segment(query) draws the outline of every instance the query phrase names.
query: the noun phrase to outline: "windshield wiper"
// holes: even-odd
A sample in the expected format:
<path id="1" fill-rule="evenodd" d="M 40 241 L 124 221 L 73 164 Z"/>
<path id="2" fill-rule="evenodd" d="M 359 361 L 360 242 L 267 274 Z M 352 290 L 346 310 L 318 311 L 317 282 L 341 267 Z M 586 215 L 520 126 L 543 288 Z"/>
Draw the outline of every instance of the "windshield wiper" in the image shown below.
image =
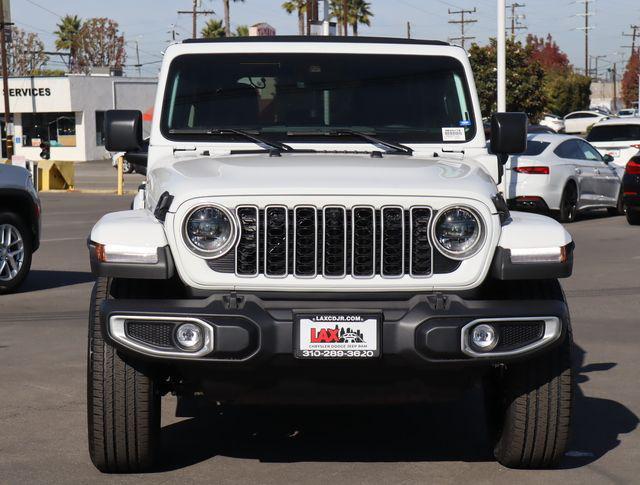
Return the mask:
<path id="1" fill-rule="evenodd" d="M 195 135 L 199 134 L 212 135 L 231 135 L 233 134 L 241 136 L 253 142 L 258 145 L 266 146 L 279 152 L 295 152 L 296 150 L 292 147 L 286 144 L 261 138 L 246 131 L 228 128 L 220 129 L 213 128 L 209 129 L 203 129 L 171 129 L 170 134 Z"/>
<path id="2" fill-rule="evenodd" d="M 349 129 L 340 129 L 327 133 L 330 135 L 341 136 L 350 135 L 359 137 L 373 144 L 381 145 L 387 148 L 386 153 L 403 153 L 409 155 L 413 155 L 413 149 L 403 144 L 386 141 L 363 132 Z"/>

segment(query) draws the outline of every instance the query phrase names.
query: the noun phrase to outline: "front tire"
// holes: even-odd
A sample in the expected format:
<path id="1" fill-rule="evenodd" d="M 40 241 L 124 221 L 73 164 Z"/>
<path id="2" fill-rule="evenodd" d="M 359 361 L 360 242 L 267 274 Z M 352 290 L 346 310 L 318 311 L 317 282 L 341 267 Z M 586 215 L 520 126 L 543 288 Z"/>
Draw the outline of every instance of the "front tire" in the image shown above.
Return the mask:
<path id="1" fill-rule="evenodd" d="M 107 473 L 127 473 L 148 471 L 153 468 L 160 441 L 160 395 L 151 374 L 140 366 L 129 363 L 120 356 L 117 350 L 103 339 L 100 327 L 100 307 L 102 302 L 109 298 L 110 280 L 106 278 L 98 278 L 93 290 L 89 316 L 88 366 L 87 383 L 87 401 L 89 449 L 91 460 L 98 470 Z"/>
<path id="2" fill-rule="evenodd" d="M 31 232 L 21 217 L 12 212 L 0 212 L 0 294 L 9 293 L 18 287 L 26 277 L 30 269 L 32 260 L 33 244 L 33 238 Z"/>
<path id="3" fill-rule="evenodd" d="M 510 468 L 532 469 L 551 468 L 558 465 L 565 453 L 569 438 L 573 395 L 573 377 L 571 367 L 572 333 L 569 326 L 560 344 L 532 359 L 508 365 L 498 374 L 492 375 L 488 380 L 485 389 L 488 416 L 494 442 L 494 457 L 503 465 Z M 528 290 L 541 298 L 550 292 L 548 287 L 545 291 L 540 285 L 530 284 Z M 551 282 L 559 292 L 559 298 L 564 299 L 557 281 Z"/>
<path id="4" fill-rule="evenodd" d="M 631 225 L 640 225 L 640 210 L 638 209 L 633 209 L 629 207 L 627 207 L 626 212 L 626 216 L 627 222 Z"/>

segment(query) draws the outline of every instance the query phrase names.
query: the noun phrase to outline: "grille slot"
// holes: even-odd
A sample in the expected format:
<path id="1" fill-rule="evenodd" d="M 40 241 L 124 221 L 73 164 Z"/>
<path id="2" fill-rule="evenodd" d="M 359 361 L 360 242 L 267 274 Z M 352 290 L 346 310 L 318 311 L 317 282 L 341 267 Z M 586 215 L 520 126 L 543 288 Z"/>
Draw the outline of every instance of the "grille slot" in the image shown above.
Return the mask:
<path id="1" fill-rule="evenodd" d="M 401 277 L 404 273 L 404 255 L 405 251 L 404 244 L 404 235 L 405 231 L 404 212 L 402 208 L 398 207 L 383 207 L 381 216 L 382 220 L 381 226 L 381 245 L 382 249 L 381 260 L 381 275 L 387 277 Z"/>
<path id="2" fill-rule="evenodd" d="M 323 259 L 323 275 L 327 277 L 342 277 L 346 275 L 346 268 L 347 264 L 346 255 L 347 231 L 347 220 L 346 209 L 342 207 L 329 206 L 324 208 Z"/>
<path id="3" fill-rule="evenodd" d="M 174 349 L 173 338 L 173 331 L 175 326 L 175 322 L 140 321 L 127 321 L 125 325 L 126 334 L 132 339 L 136 340 L 142 343 L 160 348 L 169 349 Z"/>
<path id="4" fill-rule="evenodd" d="M 430 238 L 430 228 L 433 218 L 431 207 L 417 206 L 407 209 L 396 206 L 385 206 L 377 210 L 373 207 L 362 205 L 347 209 L 342 206 L 331 205 L 323 207 L 303 205 L 291 209 L 280 205 L 270 205 L 262 209 L 249 205 L 237 207 L 236 212 L 240 227 L 240 236 L 235 251 L 224 257 L 209 261 L 209 266 L 216 272 L 234 272 L 241 277 L 254 277 L 260 274 L 270 277 L 283 277 L 290 275 L 300 278 L 311 278 L 321 275 L 327 278 L 339 278 L 349 275 L 355 278 L 371 278 L 377 275 L 387 278 L 399 278 L 406 274 L 419 278 L 430 277 L 434 272 L 443 273 L 454 271 L 459 265 L 447 265 L 448 259 L 438 262 L 438 254 L 434 254 Z"/>
<path id="5" fill-rule="evenodd" d="M 240 225 L 241 235 L 238 243 L 236 247 L 236 273 L 241 276 L 256 276 L 259 272 L 258 240 L 259 212 L 257 207 L 249 206 L 237 208 L 237 214 Z"/>
<path id="6" fill-rule="evenodd" d="M 375 271 L 376 236 L 375 223 L 375 209 L 371 207 L 355 207 L 352 211 L 352 275 L 355 277 L 374 277 Z"/>
<path id="7" fill-rule="evenodd" d="M 289 225 L 287 208 L 282 206 L 268 206 L 265 210 L 265 242 L 264 246 L 265 254 L 265 264 L 264 271 L 265 275 L 273 277 L 285 277 L 288 273 L 288 233 Z"/>
<path id="8" fill-rule="evenodd" d="M 295 276 L 302 277 L 314 277 L 317 273 L 318 228 L 317 217 L 317 212 L 315 207 L 301 206 L 294 209 L 294 222 L 295 226 L 294 235 L 294 258 L 293 263 Z"/>
<path id="9" fill-rule="evenodd" d="M 409 258 L 410 264 L 409 271 L 412 276 L 424 277 L 432 274 L 432 250 L 429 235 L 429 231 L 432 212 L 430 208 L 426 207 L 413 207 L 410 212 L 410 249 L 411 253 Z"/>

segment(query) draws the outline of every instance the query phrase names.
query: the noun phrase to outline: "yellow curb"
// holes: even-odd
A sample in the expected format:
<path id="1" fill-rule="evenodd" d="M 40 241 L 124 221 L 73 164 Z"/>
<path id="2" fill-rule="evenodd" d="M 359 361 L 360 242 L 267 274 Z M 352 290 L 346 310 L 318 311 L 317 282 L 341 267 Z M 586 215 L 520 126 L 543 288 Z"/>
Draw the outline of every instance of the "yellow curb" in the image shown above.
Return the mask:
<path id="1" fill-rule="evenodd" d="M 66 189 L 68 190 L 60 189 L 51 189 L 47 190 L 42 190 L 38 192 L 45 193 L 69 193 L 92 194 L 117 195 L 116 190 L 108 189 Z M 137 190 L 128 190 L 123 193 L 123 195 L 133 195 L 137 194 Z"/>

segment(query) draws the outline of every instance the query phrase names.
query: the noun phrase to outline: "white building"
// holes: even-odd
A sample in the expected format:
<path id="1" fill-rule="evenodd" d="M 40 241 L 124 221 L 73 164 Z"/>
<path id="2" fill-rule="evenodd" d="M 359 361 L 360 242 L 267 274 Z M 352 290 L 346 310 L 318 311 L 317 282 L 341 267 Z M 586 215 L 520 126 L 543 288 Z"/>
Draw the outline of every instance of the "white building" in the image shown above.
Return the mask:
<path id="1" fill-rule="evenodd" d="M 146 126 L 151 119 L 158 79 L 93 75 L 71 75 L 64 77 L 13 77 L 9 79 L 9 107 L 14 119 L 14 154 L 34 160 L 39 159 L 41 141 L 51 142 L 51 160 L 80 161 L 102 159 L 108 157 L 104 147 L 103 119 L 105 111 L 111 109 L 137 109 L 145 113 Z M 5 131 L 3 122 L 2 139 L 2 152 L 5 153 Z M 4 113 L 4 100 L 0 95 L 0 113 Z"/>

